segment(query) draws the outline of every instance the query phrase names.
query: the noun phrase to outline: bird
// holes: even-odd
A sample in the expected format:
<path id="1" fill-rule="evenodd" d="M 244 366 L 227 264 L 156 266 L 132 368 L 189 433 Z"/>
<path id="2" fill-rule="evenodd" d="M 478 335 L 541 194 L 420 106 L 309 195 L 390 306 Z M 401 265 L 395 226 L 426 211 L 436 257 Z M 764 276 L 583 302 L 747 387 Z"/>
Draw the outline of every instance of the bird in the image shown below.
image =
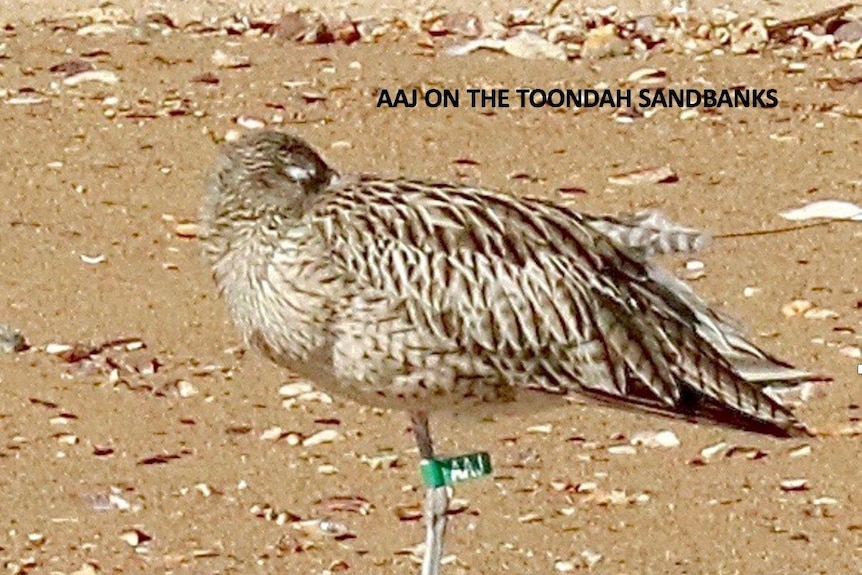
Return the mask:
<path id="1" fill-rule="evenodd" d="M 201 210 L 203 253 L 244 345 L 325 390 L 364 404 L 408 412 L 421 459 L 431 461 L 435 456 L 428 415 L 443 410 L 468 410 L 546 396 L 589 397 L 611 405 L 730 426 L 778 436 L 799 436 L 810 431 L 771 390 L 819 378 L 770 355 L 750 341 L 736 322 L 713 309 L 680 280 L 654 262 L 654 254 L 700 249 L 705 236 L 650 213 L 627 216 L 594 216 L 552 199 L 519 196 L 480 187 L 423 179 L 338 173 L 301 137 L 277 130 L 258 130 L 220 147 Z M 445 487 L 428 487 L 425 508 L 426 538 L 422 574 L 439 573 L 449 493 Z"/>

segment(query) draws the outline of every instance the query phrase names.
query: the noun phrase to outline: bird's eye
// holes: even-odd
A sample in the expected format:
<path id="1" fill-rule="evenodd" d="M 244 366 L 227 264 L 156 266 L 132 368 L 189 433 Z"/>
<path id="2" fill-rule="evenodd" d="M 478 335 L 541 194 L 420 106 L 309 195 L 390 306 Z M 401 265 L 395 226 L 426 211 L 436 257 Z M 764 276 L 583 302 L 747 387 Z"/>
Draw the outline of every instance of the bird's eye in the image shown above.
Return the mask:
<path id="1" fill-rule="evenodd" d="M 287 176 L 297 182 L 303 182 L 312 180 L 314 176 L 314 172 L 313 168 L 305 168 L 294 164 L 292 165 L 287 165 L 284 170 Z"/>

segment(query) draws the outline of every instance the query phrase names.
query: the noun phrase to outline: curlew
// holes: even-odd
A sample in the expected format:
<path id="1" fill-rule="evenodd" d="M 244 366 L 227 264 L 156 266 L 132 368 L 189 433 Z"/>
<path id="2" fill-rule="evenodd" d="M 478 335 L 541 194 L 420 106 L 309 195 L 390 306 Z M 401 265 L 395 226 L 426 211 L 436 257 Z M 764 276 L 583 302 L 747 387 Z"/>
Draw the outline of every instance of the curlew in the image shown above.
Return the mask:
<path id="1" fill-rule="evenodd" d="M 219 290 L 245 343 L 279 365 L 327 390 L 366 404 L 407 411 L 423 462 L 435 461 L 427 416 L 437 410 L 528 400 L 534 394 L 585 395 L 620 405 L 779 435 L 806 434 L 806 429 L 767 388 L 771 385 L 787 385 L 816 378 L 773 357 L 746 339 L 734 324 L 711 309 L 684 284 L 649 260 L 651 253 L 698 248 L 700 236 L 649 214 L 628 218 L 593 217 L 546 199 L 516 197 L 480 188 L 422 180 L 338 174 L 303 139 L 280 132 L 260 130 L 221 148 L 202 213 L 204 250 Z M 447 486 L 429 486 L 426 496 L 426 544 L 422 573 L 439 573 L 449 493 Z"/>

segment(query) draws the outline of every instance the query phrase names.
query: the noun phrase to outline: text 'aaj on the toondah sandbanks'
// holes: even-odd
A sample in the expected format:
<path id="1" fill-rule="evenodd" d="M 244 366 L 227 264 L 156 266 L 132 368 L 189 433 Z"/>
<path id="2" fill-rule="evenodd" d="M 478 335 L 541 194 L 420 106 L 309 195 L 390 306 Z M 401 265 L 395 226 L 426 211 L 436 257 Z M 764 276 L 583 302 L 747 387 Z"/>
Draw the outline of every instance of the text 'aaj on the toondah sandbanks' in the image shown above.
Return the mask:
<path id="1" fill-rule="evenodd" d="M 464 89 L 434 88 L 424 89 L 381 89 L 376 96 L 376 106 L 391 108 L 413 108 L 419 106 L 434 108 L 456 108 L 464 106 L 475 108 L 543 108 L 589 108 L 604 107 L 623 108 L 635 106 L 642 108 L 775 108 L 779 102 L 776 88 L 733 87 L 720 89 L 701 88 L 659 89 L 584 89 L 499 88 L 493 89 L 470 88 Z"/>

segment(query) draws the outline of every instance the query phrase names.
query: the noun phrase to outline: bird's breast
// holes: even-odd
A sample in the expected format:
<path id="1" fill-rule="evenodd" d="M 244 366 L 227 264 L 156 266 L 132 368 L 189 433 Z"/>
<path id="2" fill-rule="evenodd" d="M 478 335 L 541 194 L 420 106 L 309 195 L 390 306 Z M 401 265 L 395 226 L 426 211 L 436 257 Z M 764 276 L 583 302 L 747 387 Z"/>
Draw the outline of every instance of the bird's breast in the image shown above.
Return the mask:
<path id="1" fill-rule="evenodd" d="M 331 346 L 329 327 L 332 310 L 332 291 L 338 288 L 331 276 L 325 259 L 317 253 L 313 238 L 293 230 L 274 237 L 259 231 L 250 232 L 236 240 L 214 265 L 214 273 L 233 320 L 240 332 L 246 345 L 278 364 L 306 376 L 306 364 L 312 356 L 319 358 L 321 350 Z M 327 365 L 316 365 L 314 369 L 327 370 Z"/>

